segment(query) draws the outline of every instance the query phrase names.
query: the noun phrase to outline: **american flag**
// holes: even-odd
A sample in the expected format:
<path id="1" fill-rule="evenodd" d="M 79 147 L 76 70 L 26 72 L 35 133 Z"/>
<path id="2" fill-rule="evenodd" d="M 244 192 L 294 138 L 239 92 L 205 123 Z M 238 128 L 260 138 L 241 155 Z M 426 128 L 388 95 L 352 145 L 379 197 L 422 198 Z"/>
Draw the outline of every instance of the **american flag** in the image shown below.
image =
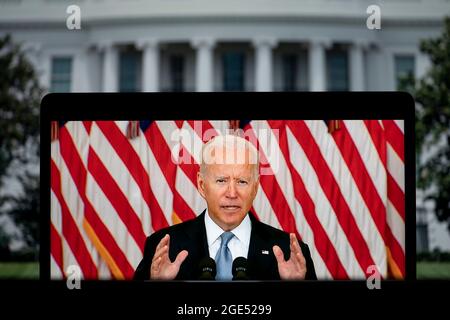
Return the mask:
<path id="1" fill-rule="evenodd" d="M 51 251 L 51 279 L 60 279 L 67 276 L 67 268 L 71 265 L 79 265 L 83 279 L 131 279 L 135 269 L 142 258 L 146 237 L 159 229 L 194 218 L 207 207 L 196 188 L 196 176 L 199 169 L 201 146 L 213 136 L 235 129 L 258 146 L 261 162 L 260 187 L 251 210 L 259 220 L 288 232 L 292 232 L 309 245 L 318 279 L 364 279 L 376 271 L 384 278 L 405 278 L 405 209 L 404 124 L 402 120 L 268 120 L 233 120 L 229 121 L 72 121 L 52 124 L 51 161 Z"/>

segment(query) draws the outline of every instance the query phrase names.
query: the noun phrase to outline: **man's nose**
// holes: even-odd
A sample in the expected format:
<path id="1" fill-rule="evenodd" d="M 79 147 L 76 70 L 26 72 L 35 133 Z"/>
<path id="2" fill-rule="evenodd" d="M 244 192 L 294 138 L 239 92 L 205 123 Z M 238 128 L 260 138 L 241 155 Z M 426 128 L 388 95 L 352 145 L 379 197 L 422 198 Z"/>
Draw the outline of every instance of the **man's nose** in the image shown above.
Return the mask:
<path id="1" fill-rule="evenodd" d="M 236 187 L 234 182 L 230 182 L 232 183 L 229 183 L 227 190 L 227 192 L 226 196 L 229 198 L 236 198 L 237 196 Z"/>

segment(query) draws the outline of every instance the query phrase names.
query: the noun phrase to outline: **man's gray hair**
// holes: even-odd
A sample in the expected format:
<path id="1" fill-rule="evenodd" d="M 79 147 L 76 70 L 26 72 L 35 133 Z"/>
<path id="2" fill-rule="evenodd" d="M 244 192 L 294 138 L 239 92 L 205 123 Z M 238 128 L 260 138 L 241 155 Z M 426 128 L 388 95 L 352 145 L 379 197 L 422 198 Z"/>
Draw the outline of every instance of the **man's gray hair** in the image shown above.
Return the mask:
<path id="1" fill-rule="evenodd" d="M 201 153 L 200 174 L 205 177 L 207 164 L 243 164 L 245 163 L 254 164 L 254 168 L 253 177 L 257 180 L 259 176 L 259 153 L 255 146 L 247 140 L 237 135 L 225 134 L 227 135 L 220 135 L 216 136 L 203 145 Z M 226 155 L 221 158 L 217 158 L 217 150 L 223 150 L 226 149 L 227 151 Z M 246 160 L 247 152 L 246 154 L 247 149 L 249 157 Z"/>

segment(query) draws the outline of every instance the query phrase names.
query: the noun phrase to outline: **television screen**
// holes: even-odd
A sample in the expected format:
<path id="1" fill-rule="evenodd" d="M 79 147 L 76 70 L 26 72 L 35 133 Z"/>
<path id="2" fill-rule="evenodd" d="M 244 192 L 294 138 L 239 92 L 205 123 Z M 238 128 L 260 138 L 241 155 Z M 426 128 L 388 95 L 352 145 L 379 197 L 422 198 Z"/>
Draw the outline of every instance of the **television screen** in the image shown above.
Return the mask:
<path id="1" fill-rule="evenodd" d="M 168 256 L 171 264 L 180 252 L 188 248 L 188 253 L 173 280 L 199 280 L 200 276 L 199 267 L 200 260 L 206 256 L 217 260 L 218 245 L 214 246 L 210 230 L 192 247 L 189 239 L 171 233 L 169 227 L 199 220 L 204 226 L 205 215 L 220 219 L 209 194 L 202 192 L 200 182 L 204 145 L 220 136 L 236 136 L 245 140 L 257 150 L 259 164 L 256 191 L 248 207 L 252 227 L 260 223 L 293 235 L 302 244 L 301 250 L 308 276 L 313 270 L 318 280 L 365 280 L 372 277 L 383 279 L 415 279 L 414 232 L 407 231 L 415 228 L 414 203 L 413 103 L 407 94 L 392 93 L 171 93 L 147 94 L 51 94 L 42 101 L 42 161 L 45 196 L 43 200 L 44 242 L 41 264 L 41 278 L 56 280 L 75 274 L 84 280 L 130 280 L 136 277 L 138 266 L 145 268 L 142 278 L 150 281 L 154 251 L 149 250 L 152 241 L 147 237 L 160 233 L 171 234 Z M 243 243 L 241 248 L 231 250 L 232 260 L 243 255 L 248 261 L 248 280 L 286 279 L 279 266 L 270 270 L 260 266 L 277 262 L 272 242 L 260 243 L 250 226 L 251 236 L 235 237 Z M 232 198 L 241 199 L 240 184 L 235 191 L 231 182 L 219 181 L 228 189 L 222 197 L 234 203 Z M 292 249 L 285 250 L 283 260 L 288 264 L 295 256 Z"/>

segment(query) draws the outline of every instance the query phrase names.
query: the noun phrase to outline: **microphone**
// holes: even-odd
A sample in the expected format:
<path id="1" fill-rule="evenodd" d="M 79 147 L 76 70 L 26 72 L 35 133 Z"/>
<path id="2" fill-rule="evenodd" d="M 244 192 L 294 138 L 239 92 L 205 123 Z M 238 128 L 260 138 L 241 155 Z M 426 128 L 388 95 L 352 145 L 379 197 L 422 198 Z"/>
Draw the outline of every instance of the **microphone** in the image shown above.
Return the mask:
<path id="1" fill-rule="evenodd" d="M 200 261 L 199 266 L 199 280 L 215 280 L 216 272 L 216 265 L 215 260 L 210 257 L 205 257 Z"/>
<path id="2" fill-rule="evenodd" d="M 247 274 L 248 270 L 248 262 L 246 258 L 242 257 L 238 257 L 233 261 L 232 268 L 233 280 L 249 280 L 249 278 Z"/>

